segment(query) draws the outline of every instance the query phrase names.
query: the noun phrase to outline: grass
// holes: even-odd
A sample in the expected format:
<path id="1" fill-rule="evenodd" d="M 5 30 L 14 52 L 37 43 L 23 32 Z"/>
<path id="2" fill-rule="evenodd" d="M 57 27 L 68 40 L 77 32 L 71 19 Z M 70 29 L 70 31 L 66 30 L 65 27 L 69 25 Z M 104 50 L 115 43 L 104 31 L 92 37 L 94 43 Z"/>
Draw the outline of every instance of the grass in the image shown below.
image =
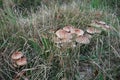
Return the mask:
<path id="1" fill-rule="evenodd" d="M 27 12 L 25 16 L 20 10 L 13 9 L 7 6 L 4 6 L 4 8 L 0 10 L 0 79 L 3 80 L 13 80 L 16 74 L 17 74 L 23 70 L 27 71 L 23 74 L 25 75 L 20 77 L 21 79 L 19 80 L 26 80 L 23 78 L 27 78 L 30 80 L 119 80 L 120 67 L 119 63 L 120 59 L 120 53 L 119 55 L 120 48 L 120 44 L 119 21 L 117 17 L 113 14 L 113 10 L 112 10 L 107 7 L 103 7 L 93 8 L 96 7 L 97 2 L 92 4 L 88 2 L 84 1 L 81 2 L 77 1 L 73 1 L 68 3 L 60 4 L 52 1 L 47 5 L 43 3 L 41 6 L 38 7 L 36 11 L 32 10 Z M 84 30 L 88 27 L 88 24 L 90 24 L 91 20 L 95 20 L 95 19 L 99 20 L 104 21 L 111 26 L 113 30 L 109 32 L 104 32 L 103 30 L 102 34 L 94 36 L 91 41 L 90 44 L 86 45 L 79 46 L 79 45 L 75 48 L 69 48 L 65 47 L 61 49 L 56 47 L 53 41 L 52 42 L 52 37 L 55 35 L 49 32 L 52 30 L 57 30 L 60 28 L 62 28 L 67 25 L 72 25 L 77 28 L 80 28 Z M 27 58 L 28 64 L 24 66 L 17 68 L 14 67 L 11 60 L 11 54 L 17 50 L 22 51 Z"/>

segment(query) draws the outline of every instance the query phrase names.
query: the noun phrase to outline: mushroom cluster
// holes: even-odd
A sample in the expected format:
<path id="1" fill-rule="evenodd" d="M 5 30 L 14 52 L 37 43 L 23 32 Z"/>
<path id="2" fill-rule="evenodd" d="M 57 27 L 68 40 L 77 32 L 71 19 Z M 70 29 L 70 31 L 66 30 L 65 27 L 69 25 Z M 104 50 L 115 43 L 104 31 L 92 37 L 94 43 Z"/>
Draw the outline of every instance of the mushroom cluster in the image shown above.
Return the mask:
<path id="1" fill-rule="evenodd" d="M 64 44 L 68 43 L 72 43 L 72 47 L 75 47 L 76 45 L 76 43 L 85 44 L 89 44 L 90 43 L 90 39 L 91 39 L 93 34 L 99 34 L 103 31 L 102 30 L 106 31 L 110 29 L 110 25 L 109 27 L 105 22 L 101 21 L 93 20 L 89 26 L 91 27 L 88 27 L 84 32 L 83 30 L 78 28 L 74 28 L 73 26 L 66 26 L 62 28 L 64 29 L 60 29 L 55 32 L 56 38 L 55 36 L 53 40 L 57 45 L 57 47 L 61 47 L 65 45 Z"/>
<path id="2" fill-rule="evenodd" d="M 90 26 L 87 30 L 87 32 L 92 34 L 97 33 L 101 33 L 103 29 L 105 31 L 106 31 L 110 29 L 110 26 L 105 23 L 106 22 L 96 20 L 92 20 L 91 24 L 88 26 Z"/>
<path id="3" fill-rule="evenodd" d="M 24 56 L 22 52 L 18 51 L 14 52 L 11 56 L 11 58 L 14 64 L 14 66 L 23 66 L 27 64 L 27 60 L 25 56 Z"/>
<path id="4" fill-rule="evenodd" d="M 69 43 L 73 44 L 70 46 L 75 47 L 76 45 L 76 43 L 87 44 L 91 43 L 90 42 L 91 35 L 86 34 L 82 29 L 71 27 L 73 26 L 66 26 L 64 27 L 62 28 L 64 29 L 60 29 L 55 32 L 56 37 L 54 38 L 54 42 L 58 44 L 56 45 L 60 47 L 64 46 L 64 44 Z"/>

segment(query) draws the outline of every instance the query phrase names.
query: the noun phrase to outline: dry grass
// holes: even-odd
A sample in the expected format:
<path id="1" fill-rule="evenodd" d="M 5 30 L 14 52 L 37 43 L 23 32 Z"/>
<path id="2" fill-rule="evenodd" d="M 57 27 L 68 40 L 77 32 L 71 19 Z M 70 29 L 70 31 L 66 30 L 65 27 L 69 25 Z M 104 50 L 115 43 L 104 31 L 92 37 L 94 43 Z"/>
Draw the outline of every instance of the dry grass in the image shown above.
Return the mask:
<path id="1" fill-rule="evenodd" d="M 27 78 L 30 80 L 85 80 L 119 80 L 120 67 L 119 63 L 120 59 L 120 53 L 119 55 L 120 47 L 120 40 L 119 42 L 120 37 L 120 33 L 119 32 L 120 28 L 119 22 L 117 18 L 112 12 L 110 9 L 103 8 L 97 9 L 92 8 L 89 3 L 83 2 L 74 2 L 66 4 L 59 5 L 58 3 L 54 3 L 54 5 L 52 2 L 47 6 L 43 4 L 34 12 L 35 11 L 28 12 L 27 16 L 23 16 L 18 10 L 13 10 L 10 8 L 5 8 L 0 10 L 0 76 L 1 80 L 13 80 L 16 74 L 23 70 L 23 71 L 26 70 L 25 76 L 21 76 L 21 80 Z M 113 30 L 109 32 L 104 32 L 103 30 L 102 34 L 94 36 L 89 45 L 86 45 L 78 46 L 75 48 L 68 48 L 60 49 L 56 47 L 55 46 L 55 45 L 51 40 L 53 34 L 50 33 L 51 30 L 55 30 L 55 31 L 67 25 L 72 25 L 77 28 L 80 28 L 84 30 L 88 27 L 88 24 L 92 21 L 90 20 L 95 20 L 95 19 L 104 21 L 111 26 Z M 11 54 L 17 50 L 22 51 L 27 58 L 28 63 L 27 65 L 22 67 L 16 68 L 12 65 L 11 58 Z"/>

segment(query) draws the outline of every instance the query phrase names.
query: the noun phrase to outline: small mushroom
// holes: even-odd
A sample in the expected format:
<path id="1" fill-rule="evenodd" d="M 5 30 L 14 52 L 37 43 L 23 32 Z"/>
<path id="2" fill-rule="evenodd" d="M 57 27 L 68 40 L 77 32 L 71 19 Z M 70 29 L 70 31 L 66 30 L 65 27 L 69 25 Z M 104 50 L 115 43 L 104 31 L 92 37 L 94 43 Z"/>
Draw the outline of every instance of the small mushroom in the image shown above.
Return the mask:
<path id="1" fill-rule="evenodd" d="M 66 26 L 62 29 L 68 32 L 72 32 L 70 31 L 74 28 L 71 26 Z"/>
<path id="2" fill-rule="evenodd" d="M 105 31 L 110 29 L 110 25 L 109 27 L 105 22 L 96 20 L 93 20 L 91 24 L 89 25 L 91 26 L 103 29 L 104 31 L 105 29 Z"/>
<path id="3" fill-rule="evenodd" d="M 103 25 L 102 27 L 103 31 L 104 29 L 105 31 L 110 29 L 110 26 L 108 25 Z"/>
<path id="4" fill-rule="evenodd" d="M 76 38 L 76 42 L 84 44 L 89 44 L 90 42 L 89 38 L 85 36 L 80 36 Z"/>
<path id="5" fill-rule="evenodd" d="M 71 45 L 72 48 L 75 48 L 77 46 L 76 42 L 72 42 Z"/>
<path id="6" fill-rule="evenodd" d="M 102 21 L 94 20 L 91 22 L 101 25 L 105 25 L 106 23 Z"/>
<path id="7" fill-rule="evenodd" d="M 65 39 L 61 39 L 62 44 L 63 43 L 68 43 L 73 41 L 67 38 L 63 38 Z"/>
<path id="8" fill-rule="evenodd" d="M 19 58 L 23 57 L 23 53 L 19 51 L 14 52 L 11 56 L 11 58 L 14 60 L 20 59 Z"/>
<path id="9" fill-rule="evenodd" d="M 55 35 L 56 33 L 57 37 L 61 39 L 66 38 L 71 39 L 72 38 L 72 34 L 67 32 L 67 31 L 61 29 L 57 31 L 56 31 Z"/>
<path id="10" fill-rule="evenodd" d="M 89 25 L 93 27 L 101 28 L 101 25 L 102 27 L 104 23 L 102 24 L 100 23 L 103 23 L 96 20 L 92 20 L 91 24 Z"/>
<path id="11" fill-rule="evenodd" d="M 74 28 L 71 32 L 71 33 L 76 34 L 78 35 L 76 36 L 80 36 L 84 34 L 84 31 L 82 29 Z"/>
<path id="12" fill-rule="evenodd" d="M 85 35 L 84 33 L 84 36 L 89 38 L 90 40 L 92 37 L 92 35 L 86 33 Z"/>
<path id="13" fill-rule="evenodd" d="M 88 27 L 86 31 L 91 34 L 100 33 L 101 33 L 101 30 L 97 29 L 93 27 Z"/>
<path id="14" fill-rule="evenodd" d="M 16 61 L 16 63 L 18 66 L 22 66 L 27 64 L 27 60 L 26 57 L 23 57 L 19 59 Z"/>
<path id="15" fill-rule="evenodd" d="M 101 28 L 105 30 L 106 30 L 110 29 L 110 25 L 109 27 L 105 22 L 101 21 L 96 21 L 96 24 L 101 25 Z"/>
<path id="16" fill-rule="evenodd" d="M 53 40 L 53 42 L 58 44 L 61 43 L 62 43 L 60 38 L 56 37 L 54 37 Z"/>
<path id="17" fill-rule="evenodd" d="M 102 21 L 96 21 L 98 20 L 94 21 L 98 24 L 103 25 L 107 24 L 106 23 Z"/>

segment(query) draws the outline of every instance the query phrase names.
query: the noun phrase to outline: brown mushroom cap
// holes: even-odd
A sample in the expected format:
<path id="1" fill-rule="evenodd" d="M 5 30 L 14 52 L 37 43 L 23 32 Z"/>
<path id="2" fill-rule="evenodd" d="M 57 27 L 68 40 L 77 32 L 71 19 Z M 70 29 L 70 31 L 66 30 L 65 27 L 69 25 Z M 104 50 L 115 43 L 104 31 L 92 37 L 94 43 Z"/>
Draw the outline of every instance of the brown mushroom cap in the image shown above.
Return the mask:
<path id="1" fill-rule="evenodd" d="M 96 21 L 96 23 L 101 25 L 105 25 L 106 23 L 102 21 Z"/>
<path id="2" fill-rule="evenodd" d="M 103 27 L 104 22 L 103 24 L 100 23 L 103 23 L 96 20 L 92 20 L 91 24 L 89 25 L 93 27 L 101 28 L 101 24 Z"/>
<path id="3" fill-rule="evenodd" d="M 91 24 L 89 25 L 97 28 L 102 28 L 100 29 L 107 31 L 108 29 L 109 31 L 111 27 L 105 23 L 106 22 L 96 20 L 92 20 Z"/>
<path id="4" fill-rule="evenodd" d="M 93 23 L 100 25 L 105 25 L 106 23 L 104 21 L 92 20 L 92 24 Z"/>
<path id="5" fill-rule="evenodd" d="M 109 27 L 105 22 L 96 20 L 92 20 L 92 23 L 89 25 L 91 26 L 103 29 L 104 30 L 109 30 L 110 29 L 110 25 Z"/>
<path id="6" fill-rule="evenodd" d="M 76 34 L 79 36 L 84 34 L 84 31 L 81 29 L 75 28 L 70 32 Z"/>
<path id="7" fill-rule="evenodd" d="M 91 34 L 100 33 L 101 33 L 101 30 L 97 29 L 93 27 L 88 27 L 86 31 Z"/>
<path id="8" fill-rule="evenodd" d="M 108 25 L 103 25 L 102 27 L 103 31 L 104 29 L 105 31 L 110 29 L 110 26 Z"/>
<path id="9" fill-rule="evenodd" d="M 16 62 L 16 63 L 18 66 L 22 66 L 27 64 L 27 60 L 26 57 L 25 57 L 18 59 Z"/>
<path id="10" fill-rule="evenodd" d="M 11 58 L 15 60 L 20 58 L 23 57 L 23 53 L 19 51 L 14 52 L 11 56 Z"/>
<path id="11" fill-rule="evenodd" d="M 76 38 L 76 42 L 84 44 L 89 44 L 90 42 L 89 38 L 85 36 L 80 36 Z"/>
<path id="12" fill-rule="evenodd" d="M 72 34 L 67 32 L 67 31 L 61 29 L 57 31 L 56 31 L 55 35 L 56 33 L 57 37 L 61 39 L 66 38 L 71 39 L 72 38 Z"/>
<path id="13" fill-rule="evenodd" d="M 68 32 L 72 32 L 70 31 L 74 28 L 71 26 L 66 26 L 62 29 Z"/>

